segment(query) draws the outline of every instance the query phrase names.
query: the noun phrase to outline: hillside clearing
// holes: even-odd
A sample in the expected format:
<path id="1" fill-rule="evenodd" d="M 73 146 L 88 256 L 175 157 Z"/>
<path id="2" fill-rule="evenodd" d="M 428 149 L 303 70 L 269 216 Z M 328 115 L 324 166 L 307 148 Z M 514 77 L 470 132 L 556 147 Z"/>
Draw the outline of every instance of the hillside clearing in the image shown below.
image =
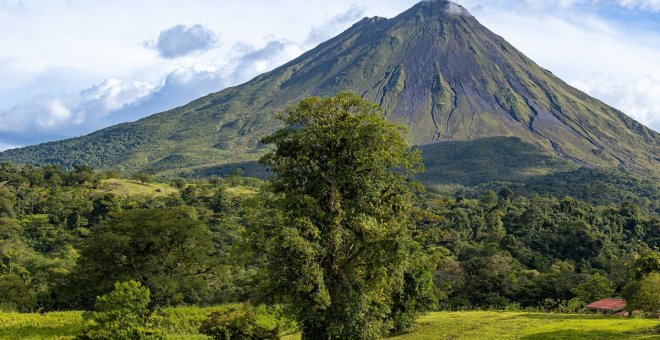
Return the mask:
<path id="1" fill-rule="evenodd" d="M 101 181 L 96 190 L 111 193 L 121 196 L 126 196 L 139 195 L 152 197 L 167 196 L 173 193 L 177 192 L 177 190 L 166 184 L 160 183 L 142 183 L 138 181 L 125 179 L 106 179 Z"/>

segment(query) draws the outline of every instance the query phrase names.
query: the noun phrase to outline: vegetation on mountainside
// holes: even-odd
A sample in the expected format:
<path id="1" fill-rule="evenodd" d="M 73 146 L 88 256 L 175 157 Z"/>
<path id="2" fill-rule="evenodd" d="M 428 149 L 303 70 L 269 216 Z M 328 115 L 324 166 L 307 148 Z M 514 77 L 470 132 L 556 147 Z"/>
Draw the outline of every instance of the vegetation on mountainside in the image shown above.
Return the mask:
<path id="1" fill-rule="evenodd" d="M 475 141 L 447 142 L 424 146 L 419 148 L 422 153 L 425 171 L 415 177 L 431 191 L 452 196 L 477 197 L 490 188 L 497 191 L 503 188 L 508 188 L 521 195 L 548 194 L 558 197 L 571 196 L 598 205 L 620 204 L 624 202 L 632 202 L 646 212 L 660 213 L 660 182 L 627 171 L 614 169 L 601 169 L 581 167 L 561 159 L 545 155 L 537 148 L 515 137 L 494 137 Z M 246 162 L 198 169 L 189 175 L 194 178 L 203 178 L 213 176 L 227 176 L 238 173 L 248 176 L 265 179 L 273 175 L 265 167 L 255 162 Z"/>
<path id="2" fill-rule="evenodd" d="M 622 170 L 612 170 L 579 167 L 567 161 L 544 155 L 535 147 L 515 137 L 499 137 L 473 141 L 441 143 L 420 147 L 426 171 L 416 177 L 430 189 L 436 192 L 467 197 L 475 197 L 490 189 L 498 191 L 503 188 L 508 188 L 521 195 L 552 195 L 558 197 L 569 196 L 598 205 L 620 204 L 624 202 L 634 203 L 646 212 L 660 213 L 660 182 Z"/>
<path id="3" fill-rule="evenodd" d="M 496 137 L 470 141 L 462 141 L 438 143 L 420 147 L 424 159 L 425 171 L 417 177 L 421 180 L 430 184 L 438 183 L 449 184 L 455 183 L 465 186 L 473 186 L 494 181 L 523 183 L 542 176 L 559 172 L 576 170 L 578 166 L 567 161 L 545 154 L 538 148 L 515 137 Z"/>

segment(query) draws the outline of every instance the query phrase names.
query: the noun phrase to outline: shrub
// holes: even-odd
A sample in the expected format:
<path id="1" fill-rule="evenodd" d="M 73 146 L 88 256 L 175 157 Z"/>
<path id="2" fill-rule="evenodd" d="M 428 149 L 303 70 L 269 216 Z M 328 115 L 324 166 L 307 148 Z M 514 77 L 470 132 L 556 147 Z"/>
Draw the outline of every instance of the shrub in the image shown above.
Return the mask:
<path id="1" fill-rule="evenodd" d="M 545 298 L 541 304 L 540 307 L 543 312 L 557 313 L 568 314 L 578 314 L 582 312 L 584 308 L 585 304 L 581 299 L 577 298 L 573 298 L 569 300 L 555 300 L 551 298 Z"/>
<path id="2" fill-rule="evenodd" d="M 10 274 L 0 275 L 0 310 L 26 312 L 30 311 L 35 307 L 36 299 L 35 293 L 31 290 L 29 288 L 21 277 L 15 274 L 11 273 Z"/>
<path id="3" fill-rule="evenodd" d="M 606 277 L 598 273 L 590 275 L 588 279 L 578 285 L 572 291 L 575 295 L 583 301 L 591 302 L 606 298 L 614 295 L 614 290 L 612 282 Z"/>
<path id="4" fill-rule="evenodd" d="M 94 322 L 79 338 L 86 339 L 144 339 L 158 334 L 152 328 L 153 321 L 151 313 L 148 307 L 150 300 L 150 293 L 148 288 L 142 287 L 140 283 L 133 281 L 115 283 L 113 291 L 96 299 L 95 307 L 96 311 L 85 313 L 84 318 Z"/>
<path id="5" fill-rule="evenodd" d="M 278 335 L 279 331 L 277 328 L 273 329 L 268 329 L 256 323 L 256 317 L 253 308 L 247 307 L 241 308 L 232 308 L 225 310 L 213 312 L 208 315 L 206 319 L 202 321 L 199 332 L 218 340 L 266 340 L 279 339 Z"/>
<path id="6" fill-rule="evenodd" d="M 624 292 L 627 302 L 627 309 L 632 311 L 639 310 L 645 315 L 649 317 L 656 317 L 660 316 L 660 288 L 660 273 L 656 272 L 653 272 L 627 286 Z"/>

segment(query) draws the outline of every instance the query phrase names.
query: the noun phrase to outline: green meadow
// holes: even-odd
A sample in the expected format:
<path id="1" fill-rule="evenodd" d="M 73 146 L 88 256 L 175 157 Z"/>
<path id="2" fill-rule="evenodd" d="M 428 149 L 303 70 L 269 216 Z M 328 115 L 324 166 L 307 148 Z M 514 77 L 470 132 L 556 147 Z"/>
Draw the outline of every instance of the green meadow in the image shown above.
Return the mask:
<path id="1" fill-rule="evenodd" d="M 164 197 L 176 192 L 176 189 L 167 184 L 159 183 L 142 183 L 136 180 L 122 179 L 113 179 L 107 179 L 101 180 L 97 188 L 98 191 L 114 194 L 120 196 L 127 196 L 138 195 L 152 197 Z"/>
<path id="2" fill-rule="evenodd" d="M 420 318 L 416 329 L 412 332 L 393 337 L 392 339 L 409 340 L 434 339 L 660 339 L 660 320 L 654 319 L 607 317 L 592 315 L 573 315 L 515 312 L 477 311 L 465 312 L 434 312 Z M 0 339 L 71 339 L 84 327 L 81 312 L 52 312 L 44 315 L 36 314 L 0 313 Z M 202 319 L 210 312 L 224 307 L 179 307 L 165 310 L 165 321 L 163 326 L 167 339 L 207 339 L 198 333 L 197 329 Z M 278 320 L 264 309 L 260 309 L 258 322 L 266 326 L 274 326 Z M 300 338 L 299 334 L 283 334 L 283 339 L 292 340 Z"/>

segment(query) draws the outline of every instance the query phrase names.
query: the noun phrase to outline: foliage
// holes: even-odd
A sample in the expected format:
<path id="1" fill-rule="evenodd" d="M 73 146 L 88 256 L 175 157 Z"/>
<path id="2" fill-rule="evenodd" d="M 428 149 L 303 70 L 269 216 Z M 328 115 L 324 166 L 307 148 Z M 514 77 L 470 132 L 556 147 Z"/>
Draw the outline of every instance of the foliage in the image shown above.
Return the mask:
<path id="1" fill-rule="evenodd" d="M 242 308 L 231 308 L 210 313 L 202 322 L 199 329 L 199 332 L 215 339 L 222 340 L 271 340 L 279 339 L 278 335 L 279 331 L 277 328 L 273 329 L 268 329 L 257 324 L 256 317 L 253 308 L 244 305 Z"/>
<path id="2" fill-rule="evenodd" d="M 495 199 L 492 193 L 476 199 L 434 197 L 428 196 L 417 200 L 419 208 L 425 213 L 417 217 L 418 240 L 430 251 L 439 247 L 448 249 L 451 256 L 442 257 L 437 263 L 435 280 L 438 295 L 443 301 L 441 307 L 448 309 L 495 306 L 502 308 L 515 301 L 525 307 L 534 307 L 542 304 L 544 300 L 567 301 L 577 297 L 585 303 L 593 299 L 615 295 L 633 276 L 634 261 L 636 254 L 649 252 L 649 237 L 656 226 L 657 217 L 645 215 L 631 205 L 595 207 L 573 199 L 535 196 L 512 198 L 508 195 L 500 195 Z"/>
<path id="3" fill-rule="evenodd" d="M 97 298 L 94 307 L 96 311 L 86 313 L 83 319 L 92 321 L 92 325 L 80 336 L 84 339 L 143 339 L 152 336 L 155 332 L 151 327 L 151 313 L 148 307 L 150 302 L 150 294 L 149 289 L 134 281 L 116 282 L 114 288 L 111 292 Z"/>
<path id="4" fill-rule="evenodd" d="M 0 310 L 9 311 L 17 310 L 22 312 L 26 312 L 31 310 L 35 307 L 36 299 L 35 293 L 31 291 L 23 279 L 19 275 L 12 273 L 0 275 Z"/>
<path id="5" fill-rule="evenodd" d="M 572 292 L 581 300 L 588 303 L 602 299 L 614 296 L 614 288 L 611 280 L 599 273 L 594 274 L 589 276 L 589 278 L 575 287 Z"/>
<path id="6" fill-rule="evenodd" d="M 199 253 L 186 254 L 186 258 L 197 265 L 210 258 L 204 280 L 195 280 L 188 276 L 172 285 L 155 274 L 147 275 L 173 297 L 167 304 L 194 302 L 203 305 L 246 301 L 257 298 L 265 281 L 261 271 L 268 261 L 262 257 L 254 257 L 252 246 L 244 237 L 246 225 L 251 230 L 273 220 L 275 206 L 267 189 L 261 187 L 261 181 L 233 175 L 227 178 L 175 179 L 170 183 L 152 183 L 145 185 L 129 180 L 112 177 L 118 174 L 85 170 L 67 171 L 55 166 L 37 167 L 22 165 L 0 164 L 0 269 L 3 309 L 27 311 L 92 307 L 95 297 L 112 291 L 114 281 L 143 280 L 126 269 L 131 265 L 114 256 L 140 243 L 118 246 L 120 239 L 148 239 L 160 229 L 139 235 L 131 228 L 108 228 L 115 220 L 126 220 L 144 210 L 154 210 L 153 225 L 165 216 L 175 215 L 198 224 L 209 250 L 206 257 Z M 449 310 L 472 308 L 538 308 L 552 299 L 551 311 L 569 310 L 568 303 L 578 297 L 583 303 L 610 292 L 607 280 L 611 282 L 612 296 L 621 295 L 626 285 L 658 269 L 657 250 L 660 240 L 660 220 L 656 213 L 632 203 L 597 206 L 576 199 L 526 194 L 517 187 L 503 186 L 484 191 L 449 197 L 430 193 L 415 196 L 413 214 L 415 225 L 410 234 L 414 240 L 407 249 L 416 253 L 407 256 L 400 288 L 388 298 L 393 303 L 387 315 L 387 326 L 393 331 L 407 328 L 417 315 L 434 303 L 429 297 L 429 276 L 433 279 L 432 293 L 440 302 L 436 307 Z M 103 249 L 99 232 L 110 229 L 113 236 L 107 257 L 99 257 L 99 268 L 106 267 L 107 278 L 85 275 L 82 252 L 95 239 L 97 249 Z M 196 323 L 187 327 L 195 332 L 204 315 Z M 116 274 L 107 268 L 121 268 Z"/>
<path id="7" fill-rule="evenodd" d="M 263 253 L 269 280 L 269 292 L 280 298 L 300 325 L 305 339 L 334 338 L 375 338 L 387 333 L 391 327 L 387 319 L 392 303 L 392 296 L 402 289 L 411 241 L 408 230 L 411 205 L 411 189 L 406 174 L 419 168 L 419 155 L 408 150 L 402 136 L 403 128 L 384 121 L 378 107 L 349 92 L 330 98 L 311 97 L 289 108 L 282 117 L 286 124 L 285 128 L 264 139 L 265 143 L 275 144 L 275 150 L 267 154 L 262 160 L 276 176 L 270 180 L 270 189 L 273 193 L 271 208 L 262 224 L 251 229 L 254 244 Z"/>
<path id="8" fill-rule="evenodd" d="M 626 297 L 626 308 L 631 311 L 640 310 L 645 314 L 652 317 L 656 317 L 660 316 L 660 272 L 653 272 L 632 283 L 625 289 L 624 293 Z"/>
<path id="9" fill-rule="evenodd" d="M 416 251 L 411 256 L 410 265 L 404 274 L 402 290 L 394 293 L 390 316 L 392 323 L 392 328 L 390 332 L 396 334 L 411 331 L 414 327 L 416 319 L 422 314 L 437 307 L 437 296 L 434 283 L 433 271 L 437 260 L 435 256 L 424 255 L 421 251 Z"/>
<path id="10" fill-rule="evenodd" d="M 56 166 L 38 167 L 0 163 L 0 275 L 17 275 L 21 278 L 6 280 L 5 284 L 20 282 L 30 300 L 13 307 L 7 304 L 2 308 L 23 310 L 92 307 L 95 297 L 106 293 L 112 289 L 113 280 L 132 280 L 138 275 L 105 279 L 99 282 L 87 281 L 81 272 L 83 259 L 79 259 L 81 250 L 91 242 L 90 237 L 98 238 L 99 226 L 111 223 L 120 216 L 125 217 L 139 209 L 153 209 L 169 215 L 185 215 L 196 221 L 205 236 L 204 244 L 211 245 L 208 255 L 214 268 L 204 275 L 206 289 L 196 289 L 191 297 L 191 286 L 168 286 L 186 301 L 206 303 L 242 302 L 254 288 L 254 264 L 233 254 L 245 253 L 237 249 L 242 243 L 243 217 L 251 207 L 243 203 L 259 190 L 260 181 L 233 176 L 227 179 L 213 177 L 197 181 L 176 180 L 177 189 L 166 183 L 152 183 L 144 185 L 129 180 L 113 177 L 118 175 L 110 172 L 93 172 L 80 168 L 77 172 L 64 170 Z M 191 261 L 199 262 L 200 254 L 192 254 Z M 187 203 L 182 200 L 180 190 L 186 192 Z M 114 229 L 114 235 L 130 236 Z M 195 191 L 187 190 L 188 186 L 195 186 Z M 111 267 L 118 264 L 107 263 Z"/>
<path id="11" fill-rule="evenodd" d="M 199 301 L 204 294 L 208 294 L 210 277 L 215 266 L 210 232 L 197 218 L 195 213 L 192 209 L 178 208 L 165 210 L 157 209 L 138 209 L 113 214 L 108 221 L 103 221 L 93 229 L 90 236 L 83 244 L 78 267 L 75 274 L 79 281 L 74 283 L 79 287 L 88 287 L 79 292 L 83 305 L 92 297 L 107 290 L 117 281 L 137 280 L 151 291 L 153 305 L 161 306 L 186 302 L 193 303 Z"/>
<path id="12" fill-rule="evenodd" d="M 639 279 L 643 277 L 648 274 L 655 272 L 660 272 L 660 251 L 649 251 L 634 262 L 633 268 L 634 278 Z"/>

